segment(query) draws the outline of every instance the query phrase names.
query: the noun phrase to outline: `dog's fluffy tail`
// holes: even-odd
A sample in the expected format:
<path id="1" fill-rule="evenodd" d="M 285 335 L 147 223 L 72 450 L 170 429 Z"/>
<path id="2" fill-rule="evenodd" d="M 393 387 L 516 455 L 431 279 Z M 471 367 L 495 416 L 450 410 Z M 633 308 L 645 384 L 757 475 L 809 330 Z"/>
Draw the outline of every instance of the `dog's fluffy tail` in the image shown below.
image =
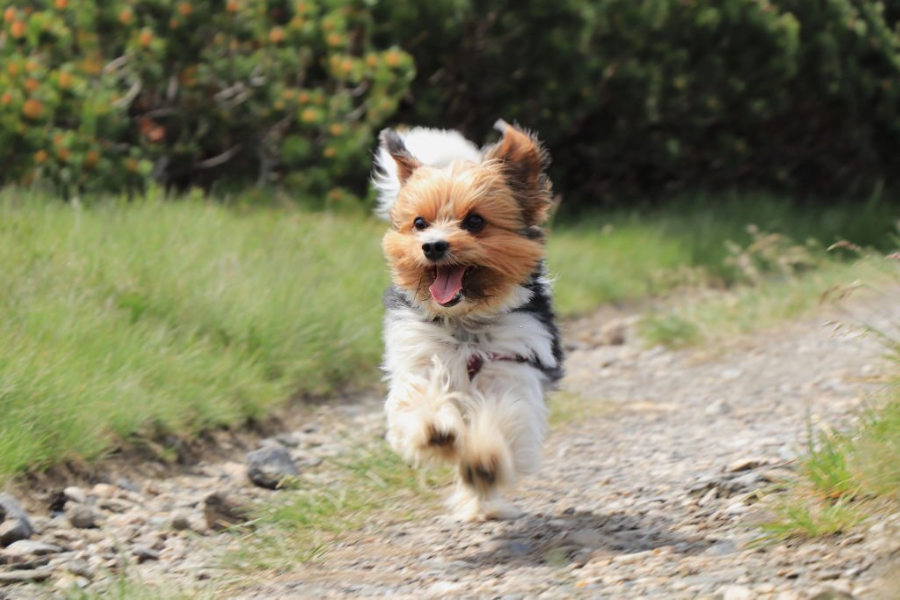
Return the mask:
<path id="1" fill-rule="evenodd" d="M 455 161 L 462 160 L 481 163 L 481 152 L 475 144 L 467 140 L 458 131 L 423 128 L 416 128 L 397 132 L 411 155 L 415 157 L 423 166 L 444 167 Z M 396 163 L 383 145 L 378 149 L 375 159 L 375 170 L 371 181 L 378 194 L 376 212 L 381 217 L 386 219 L 400 191 L 400 183 Z"/>

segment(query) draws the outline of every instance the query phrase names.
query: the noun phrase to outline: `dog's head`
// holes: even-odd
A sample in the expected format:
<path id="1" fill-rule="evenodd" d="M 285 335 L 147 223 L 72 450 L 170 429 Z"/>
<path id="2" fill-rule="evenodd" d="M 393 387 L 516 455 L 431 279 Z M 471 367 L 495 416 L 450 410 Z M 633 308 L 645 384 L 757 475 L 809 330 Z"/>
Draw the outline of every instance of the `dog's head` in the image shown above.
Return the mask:
<path id="1" fill-rule="evenodd" d="M 401 135 L 386 129 L 380 136 L 382 147 L 395 162 L 399 190 L 388 214 L 391 226 L 383 240 L 383 247 L 390 264 L 394 283 L 433 314 L 444 316 L 486 315 L 501 310 L 517 299 L 521 287 L 535 271 L 544 255 L 544 236 L 540 227 L 546 220 L 552 203 L 550 182 L 545 171 L 550 159 L 536 137 L 523 130 L 500 121 L 501 141 L 482 149 L 480 162 L 460 159 L 440 168 L 422 164 L 407 148 Z"/>

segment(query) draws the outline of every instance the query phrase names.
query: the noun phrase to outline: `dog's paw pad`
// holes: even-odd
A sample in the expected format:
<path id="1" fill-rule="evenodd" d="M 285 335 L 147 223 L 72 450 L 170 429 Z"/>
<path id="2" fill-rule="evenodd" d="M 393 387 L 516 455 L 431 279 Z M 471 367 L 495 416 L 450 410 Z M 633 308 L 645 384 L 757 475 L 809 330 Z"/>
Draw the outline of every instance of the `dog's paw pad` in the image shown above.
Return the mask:
<path id="1" fill-rule="evenodd" d="M 441 430 L 439 430 L 432 426 L 433 427 L 429 427 L 428 436 L 428 446 L 446 449 L 452 448 L 456 442 L 456 434 L 452 432 Z"/>
<path id="2" fill-rule="evenodd" d="M 485 487 L 489 488 L 493 486 L 497 483 L 499 472 L 499 458 L 495 455 L 490 455 L 479 460 L 461 466 L 462 475 L 463 479 L 468 485 L 481 488 Z"/>

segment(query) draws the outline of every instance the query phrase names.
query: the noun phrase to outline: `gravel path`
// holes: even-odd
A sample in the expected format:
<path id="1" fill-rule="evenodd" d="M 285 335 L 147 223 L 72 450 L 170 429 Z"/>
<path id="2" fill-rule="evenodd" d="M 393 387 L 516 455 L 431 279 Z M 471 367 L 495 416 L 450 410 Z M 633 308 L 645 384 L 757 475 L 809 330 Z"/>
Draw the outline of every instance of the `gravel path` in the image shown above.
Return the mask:
<path id="1" fill-rule="evenodd" d="M 98 589 L 127 562 L 129 575 L 145 582 L 168 581 L 187 595 L 213 591 L 227 580 L 229 597 L 523 597 L 678 598 L 900 598 L 900 513 L 863 525 L 853 534 L 825 540 L 755 544 L 759 524 L 772 516 L 761 496 L 793 474 L 795 453 L 804 440 L 807 420 L 843 423 L 875 385 L 882 349 L 874 339 L 828 326 L 830 320 L 883 324 L 900 322 L 900 303 L 890 301 L 893 293 L 854 302 L 848 315 L 824 309 L 816 317 L 735 341 L 726 347 L 676 351 L 643 348 L 632 342 L 612 346 L 605 315 L 567 324 L 568 374 L 556 406 L 558 415 L 540 475 L 523 483 L 515 502 L 527 515 L 515 521 L 459 525 L 434 510 L 417 510 L 429 500 L 400 493 L 392 510 L 374 511 L 362 527 L 346 532 L 323 556 L 288 571 L 244 578 L 220 568 L 221 548 L 242 543 L 234 534 L 212 532 L 219 506 L 207 497 L 216 491 L 243 502 L 279 500 L 292 491 L 270 491 L 248 483 L 244 461 L 212 460 L 167 477 L 140 476 L 66 491 L 40 501 L 19 497 L 31 510 L 35 533 L 31 540 L 54 548 L 0 550 L 0 598 L 44 597 L 75 586 Z M 371 397 L 347 405 L 319 407 L 304 417 L 304 425 L 263 445 L 283 448 L 300 470 L 301 484 L 314 485 L 331 477 L 329 457 L 344 457 L 359 440 L 375 440 L 384 433 L 379 401 Z M 396 508 L 411 506 L 413 519 Z M 56 503 L 48 513 L 48 498 Z"/>

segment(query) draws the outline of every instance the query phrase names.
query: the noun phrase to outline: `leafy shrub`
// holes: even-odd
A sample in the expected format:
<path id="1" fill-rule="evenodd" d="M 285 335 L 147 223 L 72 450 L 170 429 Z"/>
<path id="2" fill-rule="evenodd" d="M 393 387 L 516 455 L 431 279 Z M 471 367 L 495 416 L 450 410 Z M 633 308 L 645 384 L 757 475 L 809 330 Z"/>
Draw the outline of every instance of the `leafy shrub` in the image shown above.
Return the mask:
<path id="1" fill-rule="evenodd" d="M 48 180 L 70 192 L 85 189 L 133 189 L 151 177 L 168 186 L 207 185 L 218 179 L 230 183 L 281 181 L 301 190 L 328 192 L 329 199 L 340 199 L 343 190 L 332 187 L 367 168 L 368 152 L 380 123 L 393 114 L 415 72 L 411 58 L 399 49 L 372 45 L 372 14 L 365 1 L 207 0 L 201 1 L 161 0 L 30 0 L 13 2 L 4 10 L 0 47 L 0 159 L 5 166 L 0 183 Z"/>
<path id="2" fill-rule="evenodd" d="M 399 1 L 385 6 L 378 40 L 402 44 L 414 56 L 419 73 L 412 95 L 399 120 L 462 128 L 479 138 L 499 115 L 538 130 L 555 158 L 555 179 L 570 204 L 596 205 L 630 193 L 662 192 L 685 187 L 727 187 L 746 184 L 777 189 L 835 193 L 879 180 L 897 184 L 897 146 L 900 141 L 900 38 L 897 33 L 900 6 L 869 0 L 665 0 L 638 3 L 633 0 L 486 1 L 446 0 L 438 3 L 443 21 L 417 37 L 392 25 L 417 4 Z"/>

